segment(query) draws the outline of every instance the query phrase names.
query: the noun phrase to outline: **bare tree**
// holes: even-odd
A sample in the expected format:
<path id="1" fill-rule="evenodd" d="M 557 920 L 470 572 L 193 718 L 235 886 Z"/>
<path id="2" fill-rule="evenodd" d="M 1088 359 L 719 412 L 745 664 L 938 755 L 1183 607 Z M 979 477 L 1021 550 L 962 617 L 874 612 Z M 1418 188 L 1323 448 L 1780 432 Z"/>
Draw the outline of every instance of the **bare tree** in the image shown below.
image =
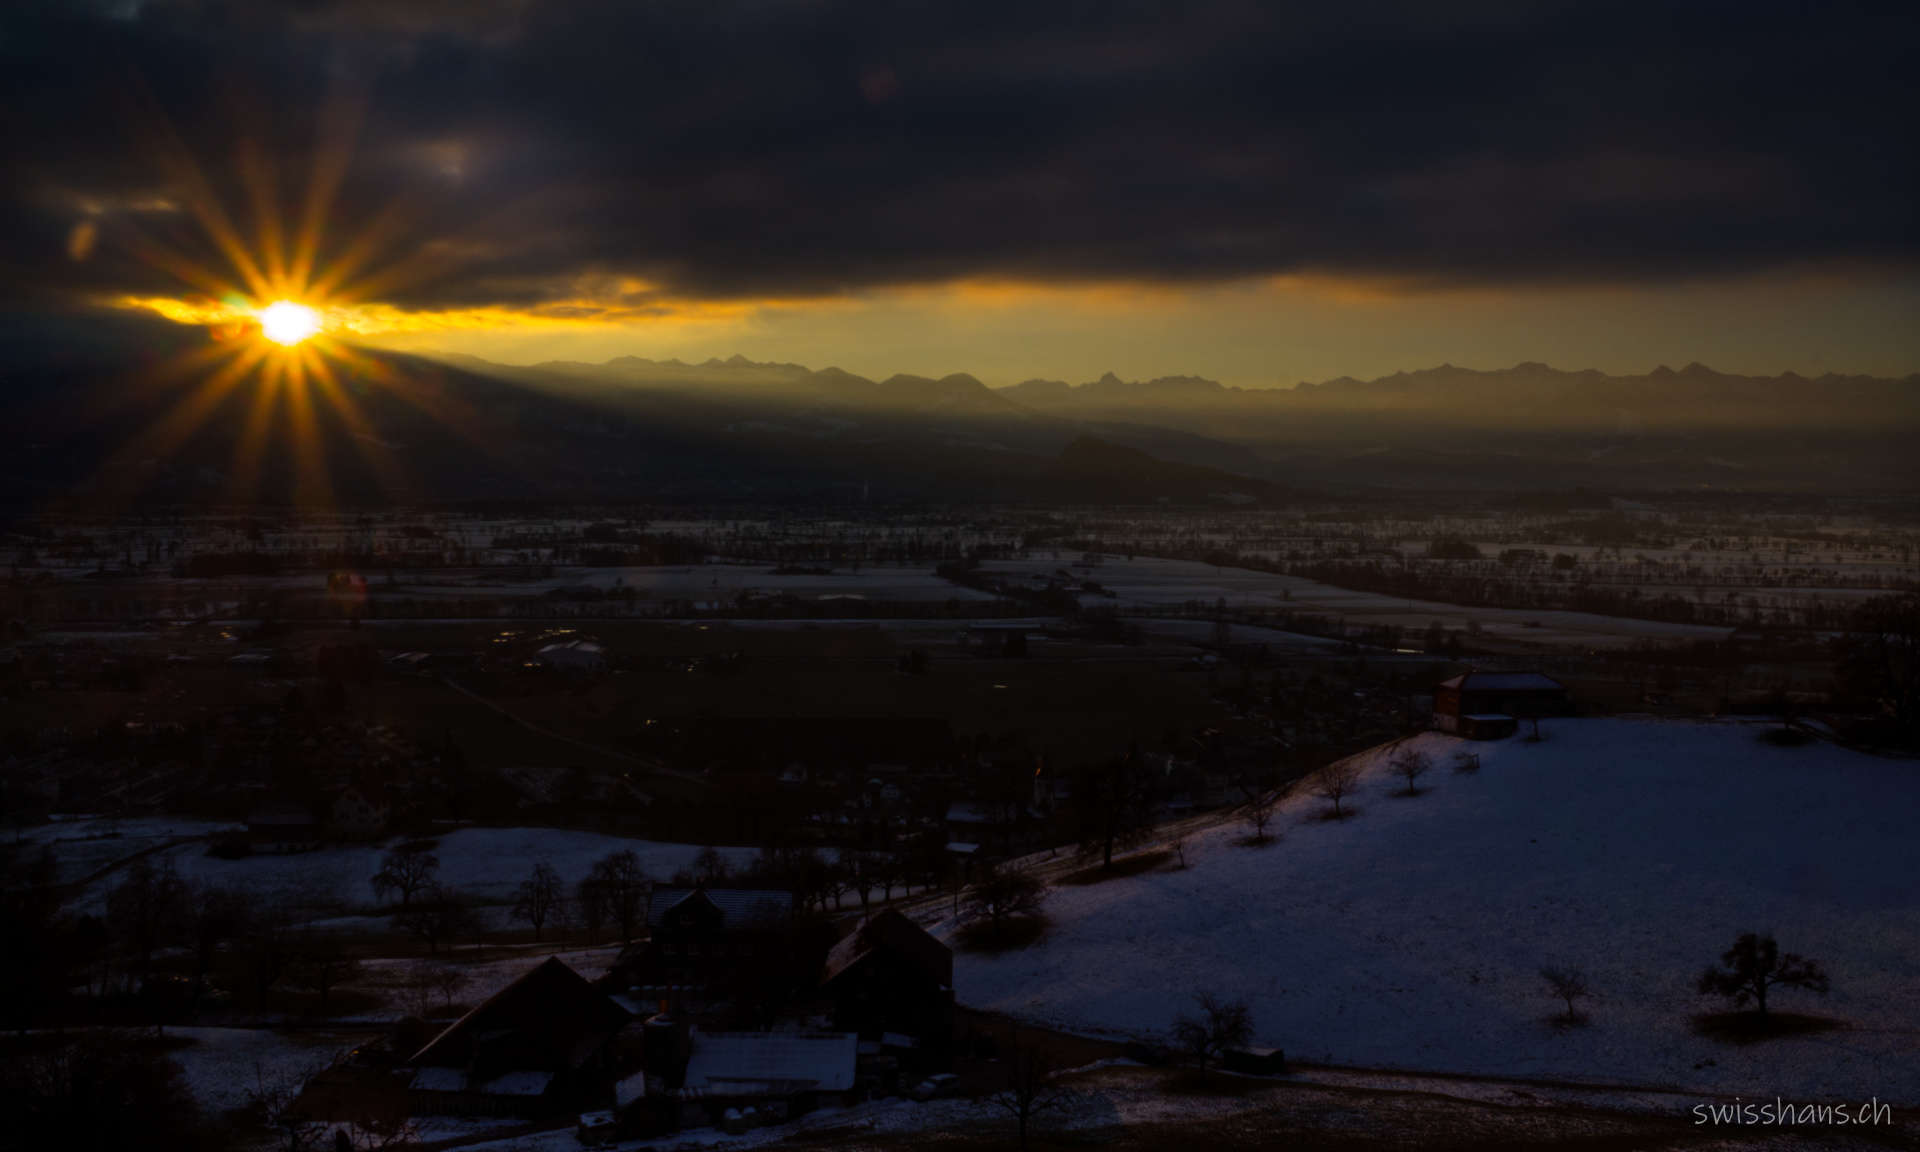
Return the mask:
<path id="1" fill-rule="evenodd" d="M 435 885 L 418 893 L 411 906 L 405 907 L 393 917 L 394 927 L 417 936 L 429 945 L 430 954 L 437 955 L 439 943 L 448 942 L 471 927 L 476 914 L 468 901 L 456 890 L 440 885 Z"/>
<path id="2" fill-rule="evenodd" d="M 725 854 L 715 847 L 710 845 L 702 848 L 692 862 L 693 874 L 709 883 L 724 884 L 731 878 L 731 865 Z"/>
<path id="3" fill-rule="evenodd" d="M 1701 994 L 1730 997 L 1738 1008 L 1753 1002 L 1761 1018 L 1767 1017 L 1769 991 L 1775 987 L 1797 988 L 1823 995 L 1830 990 L 1830 980 L 1820 964 L 1793 953 L 1780 954 L 1775 938 L 1750 932 L 1739 935 L 1731 949 L 1722 955 L 1719 967 L 1710 967 L 1701 974 L 1696 987 Z"/>
<path id="4" fill-rule="evenodd" d="M 194 964 L 193 995 L 197 999 L 220 951 L 244 933 L 249 915 L 249 901 L 245 891 L 233 886 L 195 882 L 188 887 L 182 909 L 180 941 L 192 956 Z"/>
<path id="5" fill-rule="evenodd" d="M 1126 755 L 1112 760 L 1087 773 L 1084 782 L 1084 802 L 1081 844 L 1084 851 L 1100 851 L 1104 868 L 1111 868 L 1115 851 L 1136 843 L 1146 835 L 1152 824 L 1152 779 L 1140 750 L 1136 746 Z"/>
<path id="6" fill-rule="evenodd" d="M 575 905 L 579 922 L 587 930 L 589 941 L 597 941 L 599 933 L 608 921 L 609 912 L 607 895 L 603 883 L 590 876 L 580 881 L 576 888 Z"/>
<path id="7" fill-rule="evenodd" d="M 1059 1061 L 1037 1041 L 1016 1028 L 1008 1045 L 1001 1049 L 1001 1058 L 994 1070 L 995 1089 L 982 1098 L 1013 1116 L 1017 1125 L 1020 1152 L 1029 1152 L 1029 1130 L 1034 1118 L 1049 1111 L 1064 1109 L 1070 1102 L 1073 1094 L 1055 1079 L 1061 1070 Z"/>
<path id="8" fill-rule="evenodd" d="M 1349 759 L 1326 765 L 1313 775 L 1310 786 L 1313 794 L 1332 803 L 1330 818 L 1338 818 L 1346 814 L 1342 807 L 1343 801 L 1357 790 L 1360 780 L 1360 769 L 1357 763 Z"/>
<path id="9" fill-rule="evenodd" d="M 140 857 L 123 870 L 120 880 L 107 894 L 105 902 L 106 924 L 131 946 L 137 961 L 137 985 L 144 985 L 155 953 L 172 940 L 180 928 L 188 890 L 169 859 L 163 858 L 157 865 L 152 857 Z"/>
<path id="10" fill-rule="evenodd" d="M 407 908 L 417 894 L 435 885 L 440 863 L 438 857 L 427 851 L 425 845 L 419 842 L 407 842 L 396 847 L 384 855 L 381 871 L 370 879 L 377 896 L 385 899 L 391 892 L 399 895 L 403 909 Z"/>
<path id="11" fill-rule="evenodd" d="M 862 909 L 866 910 L 870 904 L 870 892 L 875 880 L 871 871 L 871 853 L 859 849 L 841 848 L 837 855 L 837 863 L 842 875 L 846 878 L 849 888 L 859 899 Z"/>
<path id="12" fill-rule="evenodd" d="M 1432 764 L 1431 758 L 1421 749 L 1402 747 L 1392 757 L 1389 762 L 1390 771 L 1406 780 L 1406 787 L 1403 794 L 1410 797 L 1419 795 L 1417 780 L 1431 770 Z"/>
<path id="13" fill-rule="evenodd" d="M 0 1063 L 0 1100 L 5 1100 L 5 1130 L 0 1145 L 12 1150 L 43 1149 L 190 1149 L 204 1146 L 207 1134 L 195 1107 L 192 1092 L 178 1064 L 134 1032 L 111 1027 L 55 1029 L 34 1035 L 32 1042 L 14 1047 Z"/>
<path id="14" fill-rule="evenodd" d="M 403 973 L 400 982 L 401 995 L 408 1014 L 423 1019 L 429 1018 L 433 1011 L 436 992 L 432 970 L 435 966 L 432 962 L 422 960 L 410 965 Z"/>
<path id="15" fill-rule="evenodd" d="M 451 963 L 427 961 L 415 964 L 410 973 L 410 980 L 427 991 L 428 995 L 439 995 L 446 1013 L 452 1015 L 455 999 L 470 984 L 470 977 L 467 971 Z"/>
<path id="16" fill-rule="evenodd" d="M 1262 846 L 1271 842 L 1272 838 L 1269 833 L 1269 828 L 1276 814 L 1280 793 L 1276 790 L 1251 800 L 1244 809 L 1246 820 L 1253 830 L 1253 835 L 1249 838 L 1251 843 Z M 1184 868 L 1184 854 L 1181 858 Z"/>
<path id="17" fill-rule="evenodd" d="M 361 974 L 362 966 L 338 935 L 310 930 L 302 937 L 297 964 L 293 966 L 292 976 L 296 985 L 314 990 L 320 995 L 320 1016 L 328 1015 L 330 993 L 338 985 L 349 982 Z"/>
<path id="18" fill-rule="evenodd" d="M 320 1149 L 330 1125 L 314 1114 L 310 1106 L 302 1100 L 306 1082 L 325 1068 L 325 1062 L 318 1062 L 301 1068 L 271 1067 L 256 1059 L 253 1064 L 253 1085 L 243 1090 L 244 1102 L 241 1113 L 272 1129 L 287 1152 L 307 1152 Z"/>
<path id="19" fill-rule="evenodd" d="M 968 920 L 985 920 L 992 928 L 999 929 L 1008 919 L 1039 914 L 1049 893 L 1043 883 L 1030 873 L 1002 863 L 992 866 L 967 892 L 965 915 Z"/>
<path id="20" fill-rule="evenodd" d="M 1539 974 L 1546 983 L 1554 996 L 1564 1001 L 1566 1009 L 1561 1019 L 1570 1024 L 1582 1022 L 1586 1017 L 1576 1009 L 1576 1000 L 1588 996 L 1588 987 L 1585 975 L 1581 970 L 1549 966 L 1540 968 Z"/>
<path id="21" fill-rule="evenodd" d="M 299 909 L 283 896 L 256 901 L 246 932 L 235 940 L 234 949 L 251 984 L 256 1010 L 263 1010 L 269 993 L 290 971 L 299 958 L 301 942 L 295 928 L 300 919 Z"/>
<path id="22" fill-rule="evenodd" d="M 512 911 L 514 918 L 529 922 L 534 930 L 536 943 L 541 941 L 543 929 L 563 904 L 565 899 L 564 883 L 550 864 L 543 862 L 536 865 L 530 878 L 519 885 Z"/>
<path id="23" fill-rule="evenodd" d="M 1168 841 L 1168 848 L 1176 855 L 1179 870 L 1185 870 L 1188 866 L 1185 854 L 1189 839 L 1183 834 Z"/>
<path id="24" fill-rule="evenodd" d="M 360 1113 L 354 1123 L 354 1147 L 372 1152 L 390 1149 L 413 1147 L 423 1142 L 420 1124 L 412 1114 L 412 1104 L 404 1095 L 385 1094 L 369 1097 L 361 1106 Z"/>
<path id="25" fill-rule="evenodd" d="M 587 882 L 597 886 L 604 900 L 606 914 L 619 928 L 623 940 L 631 940 L 644 919 L 648 894 L 651 888 L 651 881 L 641 867 L 638 857 L 632 850 L 620 850 L 601 858 L 594 863 Z"/>
<path id="26" fill-rule="evenodd" d="M 1244 1002 L 1223 1000 L 1209 992 L 1196 995 L 1196 1013 L 1182 1015 L 1176 1019 L 1172 1031 L 1174 1047 L 1191 1057 L 1199 1068 L 1204 1083 L 1209 1064 L 1220 1059 L 1228 1049 L 1245 1045 L 1251 1037 L 1250 1009 Z"/>
<path id="27" fill-rule="evenodd" d="M 906 878 L 906 871 L 904 862 L 897 854 L 890 852 L 878 852 L 870 854 L 869 873 L 874 883 L 880 885 L 883 891 L 883 899 L 890 900 L 893 887 L 904 885 Z"/>

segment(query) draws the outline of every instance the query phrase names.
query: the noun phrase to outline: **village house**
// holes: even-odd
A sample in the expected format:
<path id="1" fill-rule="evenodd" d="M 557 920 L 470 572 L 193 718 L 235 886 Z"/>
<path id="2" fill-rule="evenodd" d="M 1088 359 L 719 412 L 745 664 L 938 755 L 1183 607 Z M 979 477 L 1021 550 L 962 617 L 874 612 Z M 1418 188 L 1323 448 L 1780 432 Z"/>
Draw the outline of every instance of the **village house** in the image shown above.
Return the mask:
<path id="1" fill-rule="evenodd" d="M 576 1104 L 579 1099 L 608 1089 L 615 1070 L 612 1042 L 634 1016 L 555 957 L 549 959 L 459 1019 L 414 1054 L 408 1065 L 415 1071 L 408 1088 L 413 1113 L 534 1117 Z"/>
<path id="2" fill-rule="evenodd" d="M 367 841 L 383 839 L 387 834 L 391 810 L 391 801 L 384 786 L 376 780 L 362 780 L 342 787 L 333 798 L 326 826 L 327 833 L 338 840 Z"/>

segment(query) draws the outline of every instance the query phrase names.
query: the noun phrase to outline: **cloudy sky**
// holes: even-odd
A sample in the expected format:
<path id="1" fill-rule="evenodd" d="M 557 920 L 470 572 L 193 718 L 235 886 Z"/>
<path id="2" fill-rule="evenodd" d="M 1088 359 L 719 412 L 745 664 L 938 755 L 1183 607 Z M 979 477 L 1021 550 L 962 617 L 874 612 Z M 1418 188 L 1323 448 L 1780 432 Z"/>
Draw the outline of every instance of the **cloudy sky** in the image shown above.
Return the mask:
<path id="1" fill-rule="evenodd" d="M 327 304 L 330 322 L 364 340 L 514 360 L 746 355 L 870 373 L 971 371 L 990 382 L 1195 373 L 1250 387 L 1453 363 L 1489 368 L 1529 360 L 1626 372 L 1698 360 L 1729 371 L 1904 374 L 1920 369 L 1915 45 L 1920 8 L 1909 3 L 1454 3 L 796 2 L 529 0 L 12 0 L 0 15 L 0 79 L 9 131 L 0 158 L 0 306 L 17 329 L 56 316 L 73 331 L 135 315 L 209 324 L 271 290 Z"/>

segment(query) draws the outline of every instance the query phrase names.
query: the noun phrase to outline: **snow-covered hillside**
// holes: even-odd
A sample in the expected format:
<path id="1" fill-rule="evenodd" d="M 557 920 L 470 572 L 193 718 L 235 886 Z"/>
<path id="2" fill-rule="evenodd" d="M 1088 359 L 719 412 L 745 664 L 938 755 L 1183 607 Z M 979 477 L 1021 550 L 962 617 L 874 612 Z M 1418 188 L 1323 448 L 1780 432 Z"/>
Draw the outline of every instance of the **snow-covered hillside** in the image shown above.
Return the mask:
<path id="1" fill-rule="evenodd" d="M 957 955 L 956 986 L 961 1002 L 1077 1030 L 1139 1036 L 1157 1035 L 1204 989 L 1250 1002 L 1258 1038 L 1300 1058 L 1370 1066 L 1669 1084 L 1736 1092 L 1920 1102 L 1920 762 L 1876 759 L 1823 744 L 1775 748 L 1752 725 L 1566 719 L 1541 725 L 1547 741 L 1471 744 L 1433 733 L 1413 740 L 1437 761 L 1418 798 L 1393 797 L 1383 749 L 1368 755 L 1359 815 L 1337 823 L 1315 819 L 1325 803 L 1302 794 L 1287 800 L 1277 845 L 1239 847 L 1245 828 L 1226 824 L 1193 836 L 1186 851 L 1192 867 L 1053 890 L 1050 932 L 1033 948 L 1000 956 Z M 1736 1049 L 1693 1034 L 1690 1016 L 1722 1006 L 1693 992 L 1695 976 L 1745 930 L 1774 932 L 1782 947 L 1823 961 L 1833 979 L 1831 996 L 1779 992 L 1774 1008 L 1837 1017 L 1850 1028 Z M 1556 1030 L 1539 968 L 1547 964 L 1584 968 L 1593 988 L 1588 1027 Z M 1478 750 L 1483 768 L 1471 775 L 1450 771 L 1455 749 Z"/>

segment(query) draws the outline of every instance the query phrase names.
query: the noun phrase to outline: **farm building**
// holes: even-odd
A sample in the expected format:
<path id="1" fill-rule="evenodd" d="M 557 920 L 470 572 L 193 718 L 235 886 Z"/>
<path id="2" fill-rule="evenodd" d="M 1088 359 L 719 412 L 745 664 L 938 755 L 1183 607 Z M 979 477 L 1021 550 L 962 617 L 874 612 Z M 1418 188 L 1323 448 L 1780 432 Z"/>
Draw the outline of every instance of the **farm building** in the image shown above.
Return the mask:
<path id="1" fill-rule="evenodd" d="M 859 1040 L 855 1034 L 832 1032 L 710 1032 L 688 1028 L 683 1021 L 660 1015 L 646 1025 L 646 1070 L 618 1083 L 615 1090 L 616 1114 L 621 1135 L 653 1136 L 684 1129 L 717 1125 L 737 1134 L 746 1124 L 784 1122 L 830 1100 L 837 1102 L 856 1086 Z"/>
<path id="2" fill-rule="evenodd" d="M 1433 725 L 1435 729 L 1473 739 L 1498 739 L 1513 734 L 1521 718 L 1577 715 L 1577 706 L 1569 700 L 1567 686 L 1539 672 L 1472 671 L 1439 684 L 1434 691 Z"/>
<path id="3" fill-rule="evenodd" d="M 572 640 L 541 647 L 535 655 L 537 661 L 550 667 L 578 670 L 598 670 L 606 667 L 607 651 L 600 645 L 588 640 Z"/>
<path id="4" fill-rule="evenodd" d="M 889 1033 L 913 1038 L 919 1050 L 943 1050 L 951 1036 L 953 1004 L 953 955 L 951 949 L 897 910 L 887 909 L 867 918 L 829 951 L 820 979 L 820 988 L 833 1002 L 835 1027 L 856 1033 L 865 1041 L 883 1040 Z"/>
<path id="5" fill-rule="evenodd" d="M 708 984 L 744 969 L 776 971 L 785 966 L 793 920 L 794 893 L 784 890 L 696 886 L 661 886 L 650 894 L 647 917 L 648 937 L 622 957 L 617 973 L 630 986 Z"/>
<path id="6" fill-rule="evenodd" d="M 558 959 L 552 957 L 459 1019 L 415 1054 L 408 1064 L 416 1070 L 408 1090 L 415 1114 L 538 1116 L 571 1102 L 580 1093 L 604 1087 L 612 1068 L 612 1040 L 634 1017 Z"/>

